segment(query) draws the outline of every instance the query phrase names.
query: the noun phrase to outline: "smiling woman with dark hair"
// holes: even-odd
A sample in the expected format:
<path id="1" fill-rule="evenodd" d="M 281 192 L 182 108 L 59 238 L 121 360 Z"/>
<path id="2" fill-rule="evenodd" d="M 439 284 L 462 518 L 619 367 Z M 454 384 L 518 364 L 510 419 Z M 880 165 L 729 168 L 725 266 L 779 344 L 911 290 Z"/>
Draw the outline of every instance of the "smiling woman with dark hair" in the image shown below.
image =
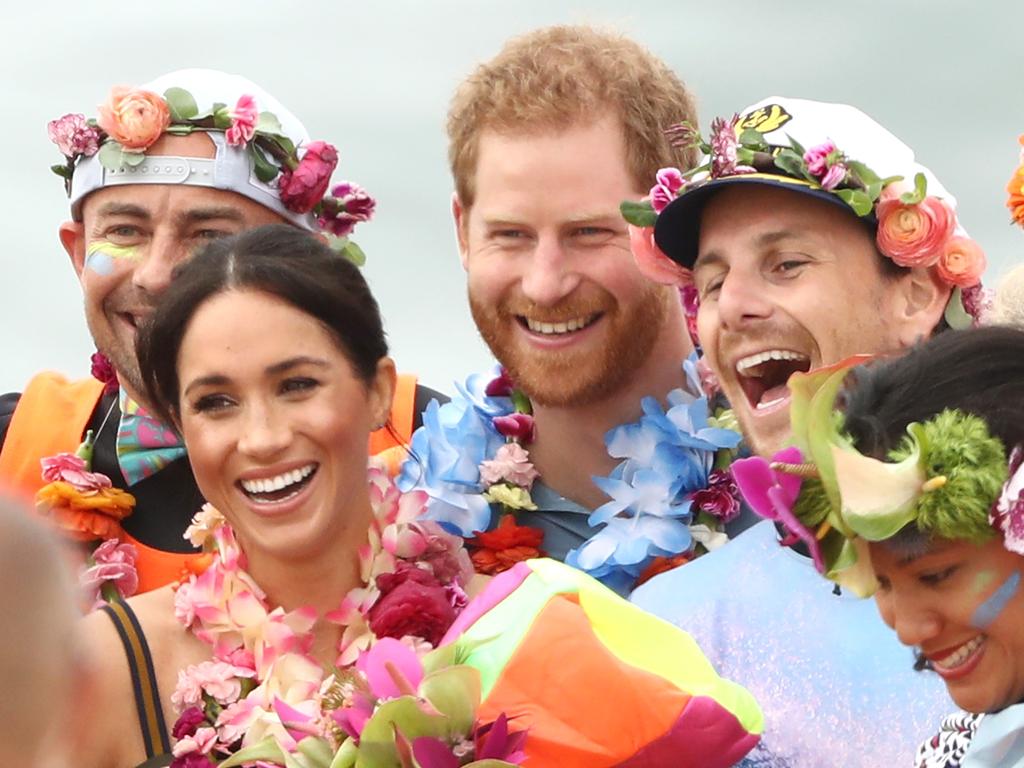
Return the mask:
<path id="1" fill-rule="evenodd" d="M 1024 331 L 995 327 L 944 333 L 896 360 L 875 362 L 851 369 L 849 363 L 794 377 L 793 446 L 767 460 L 750 458 L 733 465 L 739 486 L 754 508 L 787 528 L 792 540 L 804 540 L 823 574 L 862 594 L 874 593 L 882 617 L 903 643 L 916 649 L 919 666 L 940 675 L 955 703 L 974 716 L 948 719 L 942 734 L 921 746 L 919 766 L 1012 766 L 1024 759 L 1024 537 Z"/>

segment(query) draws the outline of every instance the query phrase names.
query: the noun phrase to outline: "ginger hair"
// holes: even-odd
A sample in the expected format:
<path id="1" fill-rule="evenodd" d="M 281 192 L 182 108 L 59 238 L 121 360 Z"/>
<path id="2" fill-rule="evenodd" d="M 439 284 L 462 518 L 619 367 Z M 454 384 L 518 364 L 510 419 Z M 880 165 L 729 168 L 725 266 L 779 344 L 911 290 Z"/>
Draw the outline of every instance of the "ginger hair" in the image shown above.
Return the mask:
<path id="1" fill-rule="evenodd" d="M 479 65 L 455 92 L 448 114 L 449 159 L 457 194 L 464 207 L 469 208 L 475 199 L 474 179 L 480 135 L 489 130 L 504 134 L 536 134 L 561 131 L 581 123 L 592 123 L 610 113 L 618 118 L 623 129 L 629 169 L 638 191 L 647 191 L 660 168 L 671 166 L 689 170 L 697 160 L 695 150 L 682 151 L 671 146 L 663 131 L 671 125 L 686 120 L 697 123 L 693 96 L 666 64 L 641 45 L 619 34 L 584 26 L 554 26 L 536 30 L 509 41 L 494 59 Z"/>

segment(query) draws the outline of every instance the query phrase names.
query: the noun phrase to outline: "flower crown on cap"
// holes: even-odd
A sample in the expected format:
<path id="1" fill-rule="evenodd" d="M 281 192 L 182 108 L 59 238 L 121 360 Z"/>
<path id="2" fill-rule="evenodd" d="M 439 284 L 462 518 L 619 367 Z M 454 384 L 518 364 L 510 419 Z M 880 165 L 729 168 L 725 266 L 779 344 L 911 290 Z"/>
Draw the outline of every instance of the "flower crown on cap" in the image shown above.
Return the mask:
<path id="1" fill-rule="evenodd" d="M 737 460 L 732 466 L 735 482 L 755 513 L 779 523 L 788 531 L 787 544 L 803 541 L 820 573 L 865 597 L 877 587 L 865 551 L 866 543 L 887 540 L 911 524 L 926 535 L 981 543 L 1001 532 L 1006 549 L 1024 555 L 1024 470 L 1020 445 L 1007 456 L 1003 443 L 991 434 L 983 418 L 948 408 L 927 421 L 908 425 L 906 438 L 884 461 L 862 455 L 842 429 L 842 415 L 835 410 L 836 398 L 852 366 L 870 359 L 859 355 L 830 367 L 793 375 L 788 382 L 792 393 L 791 418 L 794 445 L 767 459 L 759 457 Z"/>
<path id="2" fill-rule="evenodd" d="M 805 183 L 808 189 L 832 193 L 861 218 L 873 217 L 877 221 L 876 244 L 880 253 L 901 267 L 930 267 L 944 283 L 954 288 L 945 317 L 951 328 L 966 328 L 979 321 L 983 303 L 980 279 L 987 263 L 982 248 L 961 229 L 954 208 L 942 198 L 928 194 L 926 174 L 917 172 L 911 184 L 900 175 L 882 177 L 829 141 L 807 148 L 787 134 L 788 147 L 769 144 L 763 135 L 785 123 L 772 119 L 771 110 L 783 110 L 776 105 L 742 117 L 738 113 L 730 119 L 716 118 L 712 123 L 710 140 L 705 140 L 692 124 L 684 121 L 665 130 L 673 147 L 700 149 L 706 162 L 686 172 L 673 168 L 661 169 L 647 199 L 622 202 L 621 213 L 629 223 L 639 227 L 653 227 L 659 215 L 672 201 L 712 180 L 754 174 L 780 175 Z"/>
<path id="3" fill-rule="evenodd" d="M 315 217 L 316 226 L 331 239 L 332 247 L 360 266 L 365 260 L 362 250 L 347 238 L 357 223 L 371 219 L 376 203 L 362 188 L 347 182 L 334 186 L 327 195 L 331 176 L 339 160 L 335 146 L 318 140 L 298 148 L 284 133 L 279 119 L 270 111 L 260 111 L 253 95 L 242 94 L 233 107 L 218 102 L 201 111 L 191 93 L 183 88 L 169 87 L 162 96 L 150 90 L 114 86 L 106 103 L 98 107 L 98 118 L 88 120 L 83 114 L 67 114 L 48 123 L 48 134 L 67 160 L 50 168 L 65 180 L 66 191 L 72 196 L 72 179 L 84 160 L 94 157 L 109 174 L 130 174 L 139 169 L 145 171 L 146 150 L 165 134 L 184 136 L 197 131 L 222 132 L 225 145 L 246 152 L 252 176 L 270 188 L 296 224 L 306 225 L 307 217 Z M 132 183 L 157 180 L 140 176 L 125 181 Z M 237 191 L 250 195 L 244 184 Z"/>

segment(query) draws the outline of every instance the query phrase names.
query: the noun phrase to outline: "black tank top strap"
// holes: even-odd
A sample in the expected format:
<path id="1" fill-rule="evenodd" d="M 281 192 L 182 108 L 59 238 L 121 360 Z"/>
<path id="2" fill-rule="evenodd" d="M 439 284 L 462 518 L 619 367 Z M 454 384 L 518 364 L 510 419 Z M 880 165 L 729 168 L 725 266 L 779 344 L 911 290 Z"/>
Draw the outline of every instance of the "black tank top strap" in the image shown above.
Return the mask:
<path id="1" fill-rule="evenodd" d="M 150 649 L 135 614 L 128 604 L 123 602 L 116 602 L 105 605 L 101 608 L 111 619 L 121 639 L 129 666 L 138 718 L 145 747 L 147 761 L 141 765 L 146 766 L 169 765 L 171 749 L 165 718 L 163 713 Z M 167 762 L 158 760 L 166 754 Z"/>

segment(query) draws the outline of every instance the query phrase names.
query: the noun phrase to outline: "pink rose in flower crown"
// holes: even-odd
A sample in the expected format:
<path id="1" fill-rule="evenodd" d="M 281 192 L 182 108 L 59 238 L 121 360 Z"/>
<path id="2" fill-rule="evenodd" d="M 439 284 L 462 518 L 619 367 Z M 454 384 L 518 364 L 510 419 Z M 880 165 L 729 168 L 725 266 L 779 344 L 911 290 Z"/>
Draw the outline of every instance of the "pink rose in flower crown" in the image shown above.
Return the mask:
<path id="1" fill-rule="evenodd" d="M 116 539 L 108 539 L 95 549 L 91 556 L 95 564 L 84 570 L 80 577 L 79 582 L 85 593 L 85 598 L 94 608 L 104 603 L 100 597 L 102 587 L 109 581 L 123 600 L 137 593 L 139 580 L 136 565 L 138 554 L 135 547 L 128 543 L 121 543 Z"/>
<path id="2" fill-rule="evenodd" d="M 90 156 L 96 153 L 99 148 L 100 135 L 96 128 L 88 124 L 84 115 L 80 114 L 66 114 L 60 118 L 49 122 L 47 127 L 50 140 L 56 144 L 61 152 L 68 158 L 73 158 L 80 155 Z"/>
<path id="3" fill-rule="evenodd" d="M 254 99 L 251 95 L 243 94 L 230 114 L 232 121 L 231 125 L 225 132 L 226 142 L 233 147 L 247 144 L 254 137 L 259 113 Z"/>
<path id="4" fill-rule="evenodd" d="M 653 282 L 665 285 L 692 283 L 692 273 L 687 269 L 674 262 L 660 250 L 654 241 L 653 227 L 639 227 L 628 225 L 631 252 L 638 269 L 642 275 Z"/>
<path id="5" fill-rule="evenodd" d="M 530 461 L 528 453 L 519 443 L 504 443 L 496 453 L 494 459 L 483 461 L 480 466 L 480 475 L 483 482 L 489 486 L 503 481 L 529 490 L 539 474 Z"/>
<path id="6" fill-rule="evenodd" d="M 70 453 L 61 453 L 54 456 L 43 458 L 41 462 L 43 479 L 50 483 L 60 481 L 68 483 L 81 492 L 97 491 L 112 486 L 110 479 L 105 474 L 89 472 L 87 462 L 76 454 Z"/>
<path id="7" fill-rule="evenodd" d="M 941 256 L 946 243 L 952 236 L 956 226 L 956 215 L 952 208 L 940 198 L 928 197 L 916 204 L 905 204 L 899 198 L 902 185 L 890 184 L 883 192 L 876 208 L 878 224 L 876 242 L 880 252 L 902 267 L 929 267 L 935 265 Z"/>
<path id="8" fill-rule="evenodd" d="M 967 237 L 958 236 L 952 238 L 947 242 L 936 266 L 936 270 L 940 278 L 948 284 L 964 288 L 970 287 L 978 284 L 986 266 L 986 259 L 983 251 L 975 241 Z"/>
<path id="9" fill-rule="evenodd" d="M 99 106 L 97 124 L 113 139 L 129 150 L 143 151 L 156 142 L 170 124 L 170 115 L 168 106 L 161 96 L 149 91 L 121 86 L 116 86 L 112 90 L 107 103 Z"/>
<path id="10" fill-rule="evenodd" d="M 380 574 L 375 581 L 381 595 L 368 613 L 369 628 L 378 638 L 389 637 L 397 639 L 407 636 L 419 637 L 436 646 L 454 621 L 456 614 L 446 590 L 430 572 L 406 562 L 400 562 L 395 572 Z"/>
<path id="11" fill-rule="evenodd" d="M 338 162 L 338 155 L 335 147 L 323 141 L 316 141 L 307 145 L 305 153 L 295 169 L 284 169 L 279 178 L 279 194 L 282 202 L 288 209 L 298 213 L 308 213 L 324 198 L 331 176 Z"/>

